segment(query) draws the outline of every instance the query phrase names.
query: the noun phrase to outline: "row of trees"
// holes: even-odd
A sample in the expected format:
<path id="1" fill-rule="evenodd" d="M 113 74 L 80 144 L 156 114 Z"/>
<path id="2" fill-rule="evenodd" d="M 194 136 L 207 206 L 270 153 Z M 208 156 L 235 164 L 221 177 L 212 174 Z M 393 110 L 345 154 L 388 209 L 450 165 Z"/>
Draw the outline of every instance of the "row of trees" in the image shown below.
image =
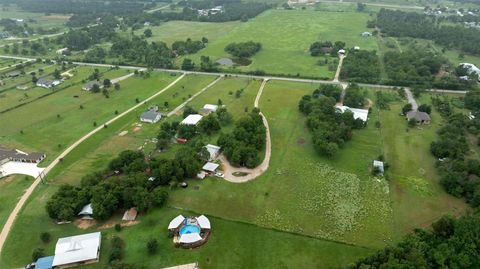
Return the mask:
<path id="1" fill-rule="evenodd" d="M 415 12 L 406 12 L 397 10 L 381 9 L 377 16 L 376 25 L 381 28 L 382 32 L 391 36 L 421 38 L 432 40 L 441 45 L 448 48 L 455 48 L 473 54 L 480 55 L 480 48 L 478 45 L 480 42 L 480 30 L 472 28 L 466 28 L 462 26 L 440 25 L 436 20 L 436 16 L 429 16 Z"/>
<path id="2" fill-rule="evenodd" d="M 337 56 L 339 50 L 344 48 L 346 44 L 345 42 L 341 41 L 335 41 L 337 42 L 333 43 L 330 41 L 317 41 L 311 44 L 309 49 L 311 56 L 316 56 L 325 55 L 327 54 L 333 57 Z"/>
<path id="3" fill-rule="evenodd" d="M 233 43 L 228 44 L 225 48 L 225 51 L 234 56 L 240 58 L 248 58 L 254 55 L 261 50 L 261 43 L 250 41 L 247 42 Z"/>
<path id="4" fill-rule="evenodd" d="M 335 108 L 337 100 L 321 93 L 327 91 L 322 88 L 326 87 L 321 85 L 320 89 L 315 90 L 312 95 L 307 95 L 303 96 L 299 103 L 299 110 L 307 116 L 307 126 L 312 134 L 313 144 L 316 151 L 320 154 L 329 157 L 333 157 L 338 150 L 345 144 L 345 142 L 351 139 L 353 134 L 352 130 L 362 128 L 365 124 L 359 119 L 355 120 L 352 112 L 346 111 L 343 113 L 338 113 Z M 332 88 L 333 92 L 339 91 L 331 86 L 327 87 Z M 337 96 L 334 92 L 331 96 Z"/>
<path id="5" fill-rule="evenodd" d="M 262 160 L 259 155 L 261 150 L 265 148 L 266 138 L 266 129 L 263 123 L 262 117 L 259 113 L 259 109 L 254 109 L 249 115 L 238 120 L 235 124 L 234 130 L 229 134 L 222 133 L 218 140 L 218 144 L 222 149 L 225 156 L 226 156 L 230 163 L 236 166 L 244 166 L 249 168 L 253 168 L 259 165 Z"/>

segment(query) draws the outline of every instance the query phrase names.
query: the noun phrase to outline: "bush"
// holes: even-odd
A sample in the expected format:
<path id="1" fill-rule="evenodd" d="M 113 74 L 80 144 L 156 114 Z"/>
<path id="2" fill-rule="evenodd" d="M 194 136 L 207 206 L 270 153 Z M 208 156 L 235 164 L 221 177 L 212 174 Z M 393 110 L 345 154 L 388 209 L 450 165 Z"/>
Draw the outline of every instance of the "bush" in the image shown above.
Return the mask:
<path id="1" fill-rule="evenodd" d="M 157 240 L 152 238 L 153 239 L 150 239 L 147 243 L 147 249 L 149 254 L 151 255 L 156 253 L 158 249 L 158 242 Z"/>
<path id="2" fill-rule="evenodd" d="M 44 256 L 44 249 L 42 248 L 37 248 L 33 250 L 32 255 L 32 260 L 35 261 Z"/>
<path id="3" fill-rule="evenodd" d="M 123 229 L 122 228 L 121 224 L 117 223 L 116 225 L 115 223 L 114 229 L 118 232 L 119 232 Z"/>
<path id="4" fill-rule="evenodd" d="M 47 232 L 43 232 L 40 234 L 40 238 L 43 243 L 49 243 L 51 239 L 51 234 Z"/>

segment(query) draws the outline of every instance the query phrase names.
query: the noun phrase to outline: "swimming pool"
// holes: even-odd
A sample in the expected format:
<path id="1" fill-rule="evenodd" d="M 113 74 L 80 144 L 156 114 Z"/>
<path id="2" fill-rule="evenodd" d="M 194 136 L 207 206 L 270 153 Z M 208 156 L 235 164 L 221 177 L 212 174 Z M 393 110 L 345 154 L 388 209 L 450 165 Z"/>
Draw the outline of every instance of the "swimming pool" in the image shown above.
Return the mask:
<path id="1" fill-rule="evenodd" d="M 182 227 L 179 232 L 180 235 L 186 234 L 197 233 L 199 234 L 200 232 L 200 227 L 196 225 L 186 225 Z"/>

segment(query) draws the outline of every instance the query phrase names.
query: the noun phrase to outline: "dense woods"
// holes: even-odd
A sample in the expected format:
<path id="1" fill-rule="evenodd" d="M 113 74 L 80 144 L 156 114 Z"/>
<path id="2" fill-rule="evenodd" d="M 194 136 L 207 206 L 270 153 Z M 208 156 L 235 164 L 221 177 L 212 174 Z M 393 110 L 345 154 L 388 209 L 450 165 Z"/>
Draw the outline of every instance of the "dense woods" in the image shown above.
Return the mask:
<path id="1" fill-rule="evenodd" d="M 432 224 L 432 229 L 428 231 L 420 229 L 418 229 L 404 238 L 400 243 L 395 246 L 390 246 L 369 257 L 360 260 L 348 268 L 452 268 L 480 268 L 480 250 L 478 247 L 480 243 L 480 213 L 478 213 L 469 214 L 458 219 L 454 219 L 450 217 L 444 217 Z"/>
<path id="2" fill-rule="evenodd" d="M 266 138 L 266 130 L 258 110 L 254 109 L 249 115 L 238 120 L 235 124 L 234 130 L 229 134 L 222 133 L 218 140 L 218 144 L 222 149 L 224 154 L 232 165 L 239 166 L 244 166 L 249 168 L 253 168 L 260 164 L 262 160 L 259 153 L 265 148 Z"/>
<path id="3" fill-rule="evenodd" d="M 329 97 L 321 93 L 329 90 L 321 89 L 325 86 L 321 86 L 320 88 L 314 91 L 312 95 L 307 95 L 303 96 L 299 103 L 299 110 L 308 117 L 306 123 L 308 128 L 312 133 L 313 145 L 316 151 L 320 154 L 331 158 L 347 141 L 351 139 L 353 134 L 352 130 L 362 128 L 364 125 L 363 121 L 353 119 L 353 113 L 349 111 L 343 113 L 338 113 L 335 108 L 336 101 L 334 97 Z M 339 91 L 331 86 L 329 86 L 334 92 L 338 92 Z M 336 96 L 335 93 L 331 96 Z"/>
<path id="4" fill-rule="evenodd" d="M 356 51 L 352 49 L 348 52 L 348 57 L 344 59 L 343 66 L 341 72 L 341 78 L 352 82 L 373 83 L 378 83 L 380 79 L 380 64 L 378 56 L 376 55 L 376 51 L 370 51 L 362 50 Z"/>
<path id="5" fill-rule="evenodd" d="M 433 40 L 440 45 L 449 48 L 455 48 L 468 53 L 480 55 L 480 48 L 478 45 L 480 42 L 480 30 L 472 28 L 466 28 L 462 26 L 438 25 L 436 17 L 429 16 L 414 12 L 406 12 L 394 10 L 381 9 L 377 16 L 376 24 L 381 30 L 384 33 L 391 36 L 421 38 Z"/>

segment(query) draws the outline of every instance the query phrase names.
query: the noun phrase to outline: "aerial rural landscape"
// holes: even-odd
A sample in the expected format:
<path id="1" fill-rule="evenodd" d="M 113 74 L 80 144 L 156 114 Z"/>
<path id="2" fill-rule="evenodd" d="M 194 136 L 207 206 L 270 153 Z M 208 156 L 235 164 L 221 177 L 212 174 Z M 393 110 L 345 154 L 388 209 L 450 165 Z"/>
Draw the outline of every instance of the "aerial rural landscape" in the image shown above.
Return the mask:
<path id="1" fill-rule="evenodd" d="M 365 1 L 273 0 L 0 0 L 0 268 L 75 268 L 145 269 L 150 268 L 190 269 L 209 268 L 480 268 L 480 17 L 480 0 L 371 0 Z"/>

